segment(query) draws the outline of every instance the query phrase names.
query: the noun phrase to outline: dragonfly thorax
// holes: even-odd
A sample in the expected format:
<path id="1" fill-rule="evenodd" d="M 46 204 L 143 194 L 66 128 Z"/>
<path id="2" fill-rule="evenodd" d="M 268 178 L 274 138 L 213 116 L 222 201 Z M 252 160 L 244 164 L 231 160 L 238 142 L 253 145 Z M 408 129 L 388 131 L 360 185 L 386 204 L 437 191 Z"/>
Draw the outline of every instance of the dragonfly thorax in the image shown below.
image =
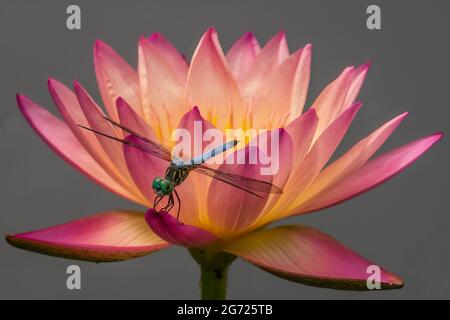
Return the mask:
<path id="1" fill-rule="evenodd" d="M 187 167 L 180 166 L 172 164 L 168 168 L 165 173 L 165 178 L 170 181 L 173 182 L 174 186 L 177 186 L 181 184 L 187 177 L 189 173 L 190 169 Z"/>

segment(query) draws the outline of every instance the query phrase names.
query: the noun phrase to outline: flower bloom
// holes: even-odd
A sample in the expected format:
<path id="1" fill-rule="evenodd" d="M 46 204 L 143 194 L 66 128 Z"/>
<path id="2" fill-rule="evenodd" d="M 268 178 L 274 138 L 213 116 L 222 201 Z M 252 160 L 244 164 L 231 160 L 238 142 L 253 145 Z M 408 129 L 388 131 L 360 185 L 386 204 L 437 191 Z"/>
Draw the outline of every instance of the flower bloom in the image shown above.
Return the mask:
<path id="1" fill-rule="evenodd" d="M 378 156 L 373 156 L 408 114 L 403 113 L 382 125 L 357 143 L 331 164 L 327 164 L 361 107 L 361 103 L 355 101 L 369 69 L 369 64 L 347 68 L 321 92 L 307 111 L 303 112 L 310 76 L 311 44 L 290 54 L 284 33 L 277 34 L 262 48 L 250 32 L 236 41 L 225 56 L 212 27 L 202 36 L 190 63 L 159 33 L 140 40 L 137 72 L 110 47 L 101 41 L 96 42 L 94 52 L 95 71 L 106 114 L 112 119 L 158 142 L 171 145 L 171 133 L 179 127 L 193 132 L 194 121 L 201 121 L 203 130 L 217 128 L 224 131 L 230 128 L 280 129 L 279 143 L 280 169 L 270 177 L 272 183 L 282 188 L 285 192 L 259 198 L 214 179 L 192 172 L 186 181 L 177 188 L 182 200 L 180 223 L 172 215 L 156 214 L 152 208 L 148 212 L 108 211 L 50 228 L 10 236 L 6 239 L 14 246 L 51 255 L 97 262 L 116 261 L 142 256 L 174 244 L 192 248 L 201 248 L 208 252 L 225 252 L 242 258 L 275 275 L 305 284 L 331 288 L 366 289 L 367 267 L 373 264 L 322 232 L 303 225 L 291 225 L 271 228 L 267 226 L 274 221 L 315 211 L 338 204 L 377 186 L 406 168 L 442 137 L 441 133 L 430 135 Z M 81 124 L 120 138 L 131 138 L 103 119 L 103 111 L 79 83 L 75 82 L 73 91 L 54 79 L 48 79 L 48 89 L 62 117 L 56 117 L 23 95 L 18 95 L 18 105 L 25 118 L 42 139 L 62 158 L 93 181 L 119 195 L 148 208 L 152 206 L 154 196 L 151 184 L 154 177 L 163 175 L 169 163 L 134 148 L 94 134 L 77 126 Z M 222 164 L 217 168 L 261 180 L 258 164 Z M 381 268 L 381 284 L 383 288 L 399 288 L 404 284 L 398 276 Z M 251 147 L 242 143 L 238 147 L 249 153 Z"/>

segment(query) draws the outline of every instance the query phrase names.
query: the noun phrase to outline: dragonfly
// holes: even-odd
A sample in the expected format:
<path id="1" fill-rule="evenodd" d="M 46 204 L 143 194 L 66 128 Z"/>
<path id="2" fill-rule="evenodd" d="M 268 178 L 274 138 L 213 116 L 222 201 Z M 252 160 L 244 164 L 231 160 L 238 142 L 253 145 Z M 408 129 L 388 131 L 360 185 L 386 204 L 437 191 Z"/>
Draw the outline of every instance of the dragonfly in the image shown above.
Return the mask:
<path id="1" fill-rule="evenodd" d="M 168 162 L 168 166 L 163 177 L 155 177 L 152 183 L 152 188 L 155 195 L 153 206 L 155 210 L 164 198 L 168 198 L 167 202 L 160 210 L 167 213 L 173 209 L 176 204 L 175 199 L 178 204 L 177 208 L 177 220 L 179 219 L 181 208 L 181 200 L 176 188 L 186 180 L 190 172 L 194 172 L 205 175 L 246 192 L 254 196 L 262 198 L 261 193 L 266 194 L 281 194 L 284 190 L 269 182 L 239 175 L 209 167 L 204 163 L 209 160 L 226 151 L 233 148 L 238 144 L 238 140 L 231 140 L 200 155 L 189 160 L 184 160 L 172 154 L 170 147 L 161 144 L 113 120 L 106 116 L 104 118 L 115 126 L 132 136 L 136 137 L 138 141 L 131 141 L 114 136 L 80 124 L 78 126 L 102 136 L 111 139 L 138 149 L 146 153 L 164 160 Z"/>

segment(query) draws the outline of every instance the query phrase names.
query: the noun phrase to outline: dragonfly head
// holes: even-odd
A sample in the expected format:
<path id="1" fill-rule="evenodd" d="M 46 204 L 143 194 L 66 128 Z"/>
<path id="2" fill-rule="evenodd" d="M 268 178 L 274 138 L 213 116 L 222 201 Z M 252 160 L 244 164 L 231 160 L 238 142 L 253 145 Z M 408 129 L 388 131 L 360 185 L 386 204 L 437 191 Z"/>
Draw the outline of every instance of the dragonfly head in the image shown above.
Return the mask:
<path id="1" fill-rule="evenodd" d="M 154 191 L 154 193 L 158 195 L 159 196 L 165 196 L 170 195 L 173 191 L 174 187 L 173 182 L 165 178 L 159 177 L 158 177 L 153 180 L 152 187 Z"/>

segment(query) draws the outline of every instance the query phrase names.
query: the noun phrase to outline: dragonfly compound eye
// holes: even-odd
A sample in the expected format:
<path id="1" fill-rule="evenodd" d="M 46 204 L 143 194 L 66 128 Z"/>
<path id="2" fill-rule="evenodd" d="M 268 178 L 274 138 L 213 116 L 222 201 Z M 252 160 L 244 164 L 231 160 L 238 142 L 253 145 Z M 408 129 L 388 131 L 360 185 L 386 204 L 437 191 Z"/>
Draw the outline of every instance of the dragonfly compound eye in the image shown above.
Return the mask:
<path id="1" fill-rule="evenodd" d="M 162 178 L 158 177 L 153 180 L 152 187 L 155 193 L 161 196 L 165 194 L 162 192 L 161 183 L 163 180 Z"/>
<path id="2" fill-rule="evenodd" d="M 160 183 L 160 187 L 163 194 L 168 195 L 173 191 L 173 186 L 171 182 L 167 180 L 162 180 Z"/>
<path id="3" fill-rule="evenodd" d="M 154 189 L 158 188 L 158 189 L 160 188 L 160 184 L 162 180 L 160 177 L 158 177 L 154 179 L 152 184 L 152 188 Z"/>

